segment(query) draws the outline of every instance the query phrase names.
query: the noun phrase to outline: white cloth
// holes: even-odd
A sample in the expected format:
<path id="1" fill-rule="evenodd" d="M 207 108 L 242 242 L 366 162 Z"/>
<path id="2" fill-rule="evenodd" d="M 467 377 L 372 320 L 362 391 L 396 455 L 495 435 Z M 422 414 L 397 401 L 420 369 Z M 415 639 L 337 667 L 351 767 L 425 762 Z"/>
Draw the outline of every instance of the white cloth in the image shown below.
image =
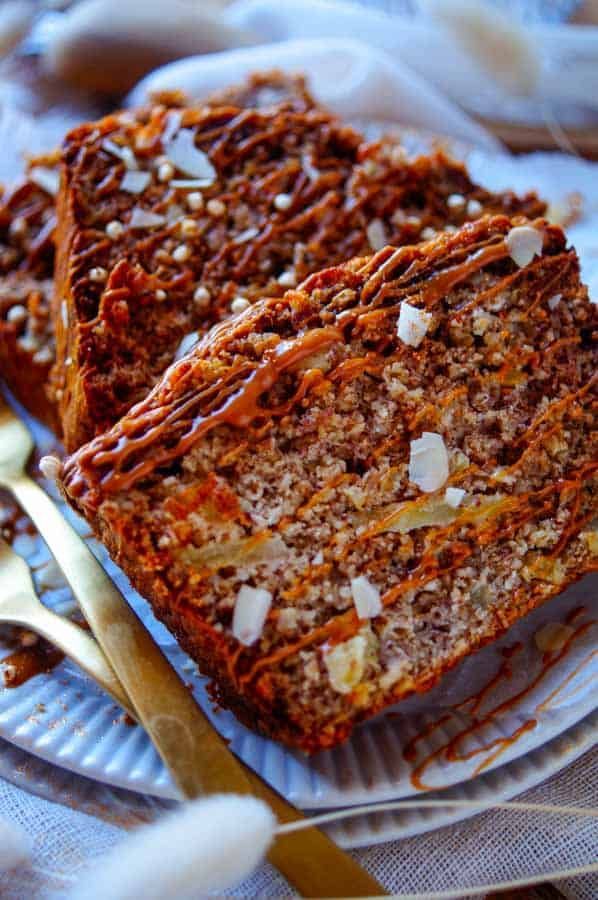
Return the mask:
<path id="1" fill-rule="evenodd" d="M 355 858 L 392 893 L 425 896 L 424 892 L 455 890 L 455 897 L 463 896 L 464 890 L 516 878 L 531 878 L 539 873 L 594 863 L 597 858 L 597 828 L 595 820 L 496 810 L 485 812 L 463 822 L 413 837 L 354 851 Z M 62 787 L 57 790 L 55 769 L 8 747 L 15 776 L 21 782 L 23 770 L 33 790 L 51 792 L 69 806 L 43 799 L 0 778 L 0 814 L 22 825 L 33 840 L 32 864 L 0 876 L 0 896 L 5 900 L 57 900 L 105 853 L 126 837 L 126 829 L 150 820 L 162 812 L 162 804 L 75 777 L 62 775 Z M 557 804 L 563 806 L 598 806 L 598 751 L 592 750 L 553 778 L 517 798 L 529 802 Z M 266 863 L 252 877 L 232 891 L 235 896 L 268 898 L 289 895 L 288 884 Z M 558 888 L 571 900 L 594 900 L 598 894 L 598 875 L 590 875 L 559 881 Z M 5 751 L 0 767 L 6 773 Z"/>
<path id="2" fill-rule="evenodd" d="M 330 38 L 326 39 L 292 40 L 183 59 L 155 71 L 137 85 L 128 98 L 128 105 L 135 106 L 145 102 L 153 91 L 183 88 L 193 97 L 202 97 L 214 90 L 243 79 L 248 73 L 270 68 L 279 68 L 287 72 L 306 72 L 315 96 L 334 112 L 346 118 L 360 118 L 399 123 L 452 136 L 489 149 L 497 149 L 497 143 L 489 134 L 443 95 L 414 72 L 389 54 L 358 40 Z"/>
<path id="3" fill-rule="evenodd" d="M 333 44 L 337 41 L 361 42 L 369 47 L 385 72 L 393 71 L 392 81 L 403 84 L 408 102 L 401 106 L 401 121 L 408 122 L 434 99 L 434 104 L 447 106 L 448 98 L 462 107 L 489 117 L 541 122 L 550 114 L 562 124 L 579 124 L 598 120 L 598 69 L 595 64 L 598 53 L 598 27 L 534 24 L 519 33 L 538 63 L 538 76 L 530 98 L 512 98 L 437 22 L 423 16 L 389 15 L 370 8 L 364 9 L 362 3 L 318 0 L 236 0 L 222 12 L 224 21 L 232 27 L 245 30 L 268 49 L 257 47 L 249 51 L 261 54 L 272 65 L 285 66 L 285 50 L 275 45 L 293 40 L 314 41 L 321 51 L 335 52 Z M 454 106 L 446 121 L 441 117 L 436 119 L 435 130 L 464 138 L 464 133 L 453 130 L 453 120 L 459 111 Z M 173 64 L 151 76 L 155 81 L 175 70 Z M 510 61 L 509 47 L 505 46 L 504 54 L 494 48 L 486 51 Z M 376 106 L 380 97 L 373 91 L 369 97 Z M 343 85 L 335 84 L 333 88 L 343 90 Z"/>

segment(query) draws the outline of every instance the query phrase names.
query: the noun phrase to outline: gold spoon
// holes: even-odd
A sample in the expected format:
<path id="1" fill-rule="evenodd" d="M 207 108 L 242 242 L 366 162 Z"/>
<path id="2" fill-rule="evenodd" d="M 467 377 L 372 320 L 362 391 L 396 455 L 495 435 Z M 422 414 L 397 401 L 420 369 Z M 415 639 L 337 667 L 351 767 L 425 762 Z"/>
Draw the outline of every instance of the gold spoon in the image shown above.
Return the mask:
<path id="1" fill-rule="evenodd" d="M 96 642 L 87 632 L 70 620 L 53 612 L 43 605 L 37 596 L 28 564 L 0 537 L 0 623 L 21 625 L 46 639 L 70 658 L 105 690 L 135 719 L 135 714 L 121 685 Z"/>

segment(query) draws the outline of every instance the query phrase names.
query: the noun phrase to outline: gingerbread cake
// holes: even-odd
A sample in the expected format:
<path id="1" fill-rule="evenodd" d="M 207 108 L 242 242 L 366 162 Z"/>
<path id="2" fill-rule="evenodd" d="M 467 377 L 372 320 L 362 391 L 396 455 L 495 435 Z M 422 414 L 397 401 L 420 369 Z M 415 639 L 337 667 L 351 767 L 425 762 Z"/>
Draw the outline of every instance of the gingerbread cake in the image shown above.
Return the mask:
<path id="1" fill-rule="evenodd" d="M 19 400 L 29 411 L 54 429 L 58 427 L 56 412 L 49 399 L 47 389 L 48 376 L 54 360 L 54 332 L 50 309 L 53 285 L 54 261 L 55 194 L 58 188 L 58 155 L 33 160 L 23 181 L 0 196 L 0 376 Z"/>
<path id="2" fill-rule="evenodd" d="M 317 273 L 282 297 L 262 299 L 238 316 L 220 324 L 184 358 L 171 366 L 149 395 L 112 428 L 68 458 L 62 469 L 62 488 L 155 611 L 214 682 L 218 698 L 252 728 L 309 753 L 342 742 L 357 723 L 414 692 L 428 690 L 445 671 L 597 564 L 596 501 L 596 310 L 580 282 L 578 258 L 559 227 L 490 216 L 417 246 L 391 248 Z"/>
<path id="3" fill-rule="evenodd" d="M 147 393 L 177 354 L 181 354 L 214 322 L 238 312 L 263 296 L 280 295 L 318 269 L 380 248 L 387 242 L 399 245 L 423 239 L 439 229 L 452 229 L 489 211 L 538 215 L 544 207 L 533 193 L 521 199 L 509 192 L 495 195 L 472 183 L 464 167 L 438 152 L 409 162 L 400 147 L 390 142 L 366 143 L 357 132 L 297 95 L 274 106 L 257 109 L 236 105 L 173 109 L 163 105 L 138 113 L 117 114 L 73 130 L 65 141 L 58 211 L 58 253 L 56 273 L 57 394 L 66 447 L 71 450 L 111 425 Z M 256 99 L 263 84 L 240 99 Z"/>

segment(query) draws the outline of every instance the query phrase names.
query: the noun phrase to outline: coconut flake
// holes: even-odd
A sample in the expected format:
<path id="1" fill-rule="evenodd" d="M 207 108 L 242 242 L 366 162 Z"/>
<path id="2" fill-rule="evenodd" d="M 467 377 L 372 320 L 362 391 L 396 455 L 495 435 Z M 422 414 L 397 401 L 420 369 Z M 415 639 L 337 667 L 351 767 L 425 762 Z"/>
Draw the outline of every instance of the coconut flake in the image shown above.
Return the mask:
<path id="1" fill-rule="evenodd" d="M 400 307 L 399 317 L 397 325 L 397 335 L 406 345 L 417 347 L 421 344 L 426 334 L 432 319 L 432 314 L 403 301 Z"/>
<path id="2" fill-rule="evenodd" d="M 210 187 L 213 183 L 213 178 L 197 178 L 195 179 L 172 179 L 170 182 L 170 187 L 182 190 L 191 190 L 189 191 Z"/>
<path id="3" fill-rule="evenodd" d="M 379 589 L 374 585 L 364 576 L 359 576 L 351 580 L 351 588 L 353 599 L 359 619 L 367 619 L 372 618 L 380 614 L 382 610 L 382 606 Z"/>
<path id="4" fill-rule="evenodd" d="M 165 224 L 166 220 L 164 216 L 139 207 L 134 207 L 129 222 L 129 227 L 133 229 L 141 229 L 157 227 Z"/>
<path id="5" fill-rule="evenodd" d="M 235 238 L 233 242 L 235 244 L 242 244 L 251 240 L 259 234 L 259 230 L 255 227 L 251 227 L 239 233 Z"/>
<path id="6" fill-rule="evenodd" d="M 207 179 L 210 185 L 215 181 L 217 174 L 207 155 L 195 146 L 195 132 L 190 129 L 182 129 L 170 140 L 163 143 L 165 154 L 175 167 L 184 173 L 195 178 Z"/>
<path id="7" fill-rule="evenodd" d="M 320 171 L 314 166 L 311 158 L 308 153 L 303 154 L 301 159 L 302 165 L 303 170 L 308 177 L 312 182 L 317 182 L 321 175 Z"/>
<path id="8" fill-rule="evenodd" d="M 449 471 L 447 450 L 442 436 L 436 433 L 424 432 L 420 438 L 410 442 L 409 480 L 414 483 L 424 492 L 431 493 L 442 487 L 448 478 Z"/>
<path id="9" fill-rule="evenodd" d="M 361 680 L 364 673 L 367 648 L 366 638 L 362 633 L 357 635 L 324 651 L 324 662 L 327 669 L 331 685 L 338 693 L 345 694 L 351 693 Z"/>
<path id="10" fill-rule="evenodd" d="M 464 489 L 452 487 L 447 487 L 445 492 L 444 499 L 447 505 L 455 509 L 459 507 L 467 493 Z"/>
<path id="11" fill-rule="evenodd" d="M 183 110 L 179 109 L 174 110 L 169 110 L 165 117 L 165 125 L 162 134 L 162 138 L 163 144 L 168 144 L 174 137 L 179 130 L 181 126 L 183 115 Z"/>
<path id="12" fill-rule="evenodd" d="M 29 179 L 35 183 L 39 187 L 51 195 L 56 196 L 59 190 L 60 178 L 59 172 L 55 169 L 41 166 L 35 166 L 29 172 Z"/>
<path id="13" fill-rule="evenodd" d="M 177 361 L 187 354 L 192 347 L 198 342 L 199 338 L 198 332 L 191 332 L 183 337 L 174 355 L 174 360 Z"/>
<path id="14" fill-rule="evenodd" d="M 56 457 L 52 455 L 45 455 L 40 459 L 39 468 L 44 477 L 51 481 L 58 481 L 62 466 L 61 461 Z"/>
<path id="15" fill-rule="evenodd" d="M 562 298 L 562 293 L 557 293 L 548 299 L 547 303 L 550 310 L 554 311 L 560 302 Z"/>
<path id="16" fill-rule="evenodd" d="M 372 249 L 375 251 L 382 249 L 387 243 L 387 237 L 386 230 L 383 223 L 380 219 L 373 219 L 368 225 L 366 229 L 367 238 Z"/>
<path id="17" fill-rule="evenodd" d="M 134 194 L 142 193 L 151 181 L 151 177 L 150 173 L 141 171 L 127 170 L 124 175 L 120 185 L 121 190 Z"/>
<path id="18" fill-rule="evenodd" d="M 519 267 L 524 267 L 531 263 L 535 256 L 542 254 L 543 242 L 543 232 L 529 225 L 523 225 L 512 228 L 509 232 L 506 238 L 506 244 L 510 255 L 513 260 Z"/>
<path id="19" fill-rule="evenodd" d="M 266 589 L 252 587 L 248 585 L 243 585 L 238 592 L 233 615 L 232 630 L 234 637 L 245 646 L 249 646 L 259 639 L 272 602 L 272 594 Z"/>
<path id="20" fill-rule="evenodd" d="M 139 167 L 136 157 L 131 147 L 119 145 L 109 139 L 105 139 L 102 143 L 102 148 L 107 152 L 121 160 L 129 170 L 137 170 Z"/>

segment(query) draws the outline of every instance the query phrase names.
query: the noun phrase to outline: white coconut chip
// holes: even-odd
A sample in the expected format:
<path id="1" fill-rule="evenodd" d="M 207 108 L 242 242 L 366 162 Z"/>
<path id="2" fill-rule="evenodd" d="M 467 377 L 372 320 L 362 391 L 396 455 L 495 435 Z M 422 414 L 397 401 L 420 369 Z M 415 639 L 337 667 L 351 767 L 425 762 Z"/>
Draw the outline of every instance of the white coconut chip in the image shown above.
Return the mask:
<path id="1" fill-rule="evenodd" d="M 506 243 L 511 257 L 516 264 L 520 267 L 527 266 L 537 256 L 542 254 L 544 232 L 528 225 L 523 225 L 512 228 L 509 232 L 506 238 Z"/>
<path id="2" fill-rule="evenodd" d="M 234 637 L 245 646 L 249 646 L 259 639 L 272 602 L 272 595 L 268 590 L 261 588 L 255 588 L 248 585 L 243 585 L 238 592 L 233 615 L 232 630 Z"/>
<path id="3" fill-rule="evenodd" d="M 121 160 L 129 170 L 137 170 L 139 167 L 136 157 L 131 147 L 119 145 L 109 139 L 105 139 L 102 143 L 102 148 L 107 152 Z"/>
<path id="4" fill-rule="evenodd" d="M 449 470 L 447 449 L 441 435 L 436 433 L 423 432 L 421 438 L 411 441 L 410 448 L 409 473 L 409 480 L 415 484 L 425 493 L 431 493 L 442 487 L 448 478 Z"/>
<path id="5" fill-rule="evenodd" d="M 453 487 L 447 487 L 444 496 L 445 503 L 452 508 L 458 508 L 466 495 L 466 491 L 464 489 Z"/>
<path id="6" fill-rule="evenodd" d="M 351 580 L 351 588 L 353 599 L 359 619 L 369 619 L 379 615 L 382 611 L 382 605 L 379 589 L 364 576 L 359 576 Z"/>
<path id="7" fill-rule="evenodd" d="M 382 249 L 387 243 L 387 237 L 386 230 L 383 223 L 380 219 L 373 219 L 368 225 L 366 229 L 366 234 L 371 248 L 375 251 Z"/>
<path id="8" fill-rule="evenodd" d="M 128 224 L 131 229 L 143 229 L 157 227 L 165 224 L 166 220 L 164 216 L 139 207 L 134 207 Z"/>
<path id="9" fill-rule="evenodd" d="M 251 240 L 259 234 L 259 230 L 255 227 L 251 227 L 241 232 L 234 238 L 233 243 L 236 244 L 242 244 L 247 242 Z"/>
<path id="10" fill-rule="evenodd" d="M 401 341 L 409 346 L 418 347 L 424 339 L 430 325 L 432 318 L 432 314 L 424 310 L 413 306 L 406 301 L 402 301 L 400 308 L 399 317 L 397 325 L 397 334 Z"/>
<path id="11" fill-rule="evenodd" d="M 151 181 L 151 177 L 150 173 L 141 171 L 127 170 L 122 179 L 120 186 L 121 190 L 134 194 L 139 194 L 143 192 Z"/>
<path id="12" fill-rule="evenodd" d="M 56 196 L 59 190 L 60 176 L 58 171 L 51 168 L 40 166 L 35 166 L 29 172 L 29 179 L 35 183 L 39 187 L 51 195 Z"/>
<path id="13" fill-rule="evenodd" d="M 210 184 L 215 181 L 217 174 L 207 155 L 195 146 L 195 132 L 190 129 L 182 129 L 170 140 L 163 143 L 164 151 L 169 161 L 178 169 L 187 175 L 197 178 L 206 179 Z"/>
<path id="14" fill-rule="evenodd" d="M 173 179 L 169 182 L 170 187 L 181 190 L 187 190 L 191 191 L 210 187 L 213 183 L 213 178 L 196 178 L 194 179 Z"/>
<path id="15" fill-rule="evenodd" d="M 45 455 L 40 459 L 39 468 L 44 477 L 51 481 L 57 481 L 61 473 L 62 463 L 56 456 L 50 455 Z"/>
<path id="16" fill-rule="evenodd" d="M 165 126 L 162 133 L 162 140 L 163 144 L 169 143 L 174 137 L 179 130 L 181 126 L 183 115 L 183 110 L 177 109 L 175 110 L 170 110 L 165 117 Z"/>
<path id="17" fill-rule="evenodd" d="M 562 294 L 558 293 L 548 299 L 547 304 L 550 310 L 554 311 L 560 302 L 562 298 Z"/>
<path id="18" fill-rule="evenodd" d="M 174 355 L 174 361 L 177 361 L 186 355 L 189 351 L 199 340 L 199 336 L 197 332 L 191 332 L 183 337 Z"/>

